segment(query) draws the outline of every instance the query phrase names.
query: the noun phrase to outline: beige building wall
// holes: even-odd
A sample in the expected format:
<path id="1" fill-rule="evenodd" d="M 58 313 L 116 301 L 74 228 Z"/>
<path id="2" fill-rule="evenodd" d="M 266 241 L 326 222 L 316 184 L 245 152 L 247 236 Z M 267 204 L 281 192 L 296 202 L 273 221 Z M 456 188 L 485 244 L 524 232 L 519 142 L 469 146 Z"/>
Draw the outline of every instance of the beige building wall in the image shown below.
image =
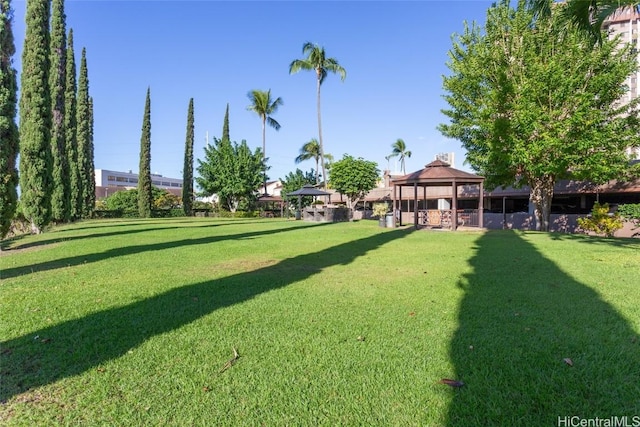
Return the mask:
<path id="1" fill-rule="evenodd" d="M 622 42 L 631 44 L 640 53 L 640 14 L 632 8 L 622 8 L 604 22 L 604 28 L 608 30 L 611 38 L 620 35 Z M 626 84 L 629 89 L 629 93 L 620 101 L 627 102 L 640 96 L 640 55 L 638 58 L 639 63 L 639 67 L 638 71 L 627 78 Z M 640 145 L 628 148 L 628 152 L 633 158 L 640 159 Z"/>

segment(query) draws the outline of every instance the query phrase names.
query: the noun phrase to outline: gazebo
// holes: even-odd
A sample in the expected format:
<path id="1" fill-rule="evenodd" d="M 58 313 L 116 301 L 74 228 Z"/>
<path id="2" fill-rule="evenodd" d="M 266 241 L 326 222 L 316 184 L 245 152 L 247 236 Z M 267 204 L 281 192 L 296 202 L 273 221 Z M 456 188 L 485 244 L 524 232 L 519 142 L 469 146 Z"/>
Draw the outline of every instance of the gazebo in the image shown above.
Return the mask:
<path id="1" fill-rule="evenodd" d="M 393 202 L 394 212 L 400 212 L 399 221 L 402 226 L 401 203 L 403 199 L 403 188 L 408 187 L 413 188 L 413 218 L 414 226 L 449 227 L 453 230 L 457 229 L 458 225 L 465 225 L 483 227 L 483 189 L 484 177 L 453 168 L 447 163 L 440 160 L 436 160 L 424 166 L 425 168 L 403 176 L 392 181 L 393 191 Z M 462 193 L 468 196 L 477 186 L 477 209 L 458 209 L 459 189 L 462 185 Z M 450 209 L 428 209 L 427 202 L 428 200 L 451 199 Z M 419 210 L 419 201 L 423 201 L 423 208 Z M 438 188 L 445 190 L 438 194 Z"/>

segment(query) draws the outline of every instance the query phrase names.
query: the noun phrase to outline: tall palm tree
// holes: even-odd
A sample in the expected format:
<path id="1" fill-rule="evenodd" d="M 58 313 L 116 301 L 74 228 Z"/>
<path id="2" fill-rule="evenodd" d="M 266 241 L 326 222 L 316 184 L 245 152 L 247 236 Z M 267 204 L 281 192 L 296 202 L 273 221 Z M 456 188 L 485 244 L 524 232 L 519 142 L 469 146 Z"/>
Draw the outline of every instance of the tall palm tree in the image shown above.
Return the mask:
<path id="1" fill-rule="evenodd" d="M 335 58 L 327 58 L 324 47 L 308 42 L 303 44 L 302 52 L 307 58 L 293 60 L 290 65 L 289 70 L 290 74 L 294 74 L 301 70 L 315 71 L 317 83 L 317 107 L 320 160 L 323 174 L 324 188 L 326 188 L 326 172 L 324 160 L 324 153 L 321 120 L 321 100 L 320 91 L 321 85 L 329 72 L 339 74 L 343 82 L 346 77 L 346 70 L 341 66 Z"/>
<path id="2" fill-rule="evenodd" d="M 306 160 L 314 159 L 316 164 L 315 171 L 315 176 L 316 184 L 319 183 L 319 165 L 321 157 L 320 152 L 320 146 L 318 141 L 316 138 L 312 138 L 312 139 L 303 145 L 300 150 L 300 154 L 295 158 L 295 163 L 297 164 L 302 162 Z M 333 160 L 333 156 L 327 152 L 324 156 L 324 159 L 331 161 Z M 326 178 L 323 174 L 323 180 L 327 181 Z M 328 168 L 328 165 L 324 166 Z"/>
<path id="3" fill-rule="evenodd" d="M 314 159 L 316 164 L 315 173 L 315 179 L 316 185 L 319 181 L 319 171 L 318 167 L 320 160 L 320 148 L 318 140 L 316 138 L 312 138 L 311 140 L 307 142 L 302 146 L 300 150 L 300 154 L 295 158 L 295 163 L 297 164 L 310 159 Z"/>
<path id="4" fill-rule="evenodd" d="M 412 154 L 411 151 L 407 150 L 406 144 L 403 140 L 399 138 L 396 142 L 392 144 L 392 152 L 389 156 L 389 158 L 394 157 L 399 157 L 403 174 L 406 174 L 405 167 L 405 158 L 410 158 Z"/>
<path id="5" fill-rule="evenodd" d="M 601 38 L 601 31 L 604 21 L 615 13 L 618 9 L 625 8 L 633 8 L 640 13 L 640 0 L 566 0 L 566 7 L 562 12 L 568 22 L 576 25 L 580 28 L 592 34 L 598 42 Z M 546 16 L 550 15 L 553 1 L 549 0 L 527 0 L 531 8 L 534 12 L 536 16 Z"/>
<path id="6" fill-rule="evenodd" d="M 270 89 L 266 91 L 256 90 L 250 91 L 247 95 L 251 102 L 251 103 L 246 109 L 255 113 L 261 118 L 262 126 L 263 161 L 265 170 L 263 171 L 264 181 L 264 194 L 267 195 L 266 170 L 266 124 L 278 131 L 281 126 L 271 115 L 277 112 L 279 106 L 283 105 L 283 100 L 279 97 L 275 99 L 272 99 Z"/>

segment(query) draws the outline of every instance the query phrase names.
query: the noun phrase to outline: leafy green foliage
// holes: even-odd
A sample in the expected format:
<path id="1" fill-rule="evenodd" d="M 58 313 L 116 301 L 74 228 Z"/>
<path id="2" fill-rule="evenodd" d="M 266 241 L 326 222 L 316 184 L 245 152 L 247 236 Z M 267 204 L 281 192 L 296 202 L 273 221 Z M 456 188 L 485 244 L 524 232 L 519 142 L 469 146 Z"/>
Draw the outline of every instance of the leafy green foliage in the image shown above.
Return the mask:
<path id="1" fill-rule="evenodd" d="M 286 195 L 303 187 L 303 186 L 308 184 L 313 185 L 317 184 L 316 178 L 317 176 L 317 171 L 312 170 L 308 172 L 304 172 L 298 168 L 295 172 L 291 172 L 283 178 L 279 178 L 282 183 L 282 193 L 286 198 Z M 298 206 L 299 198 L 294 196 L 295 197 L 288 198 L 289 205 L 295 209 L 299 209 L 302 207 L 310 205 L 313 201 L 313 196 L 302 196 L 300 199 L 302 206 Z"/>
<path id="2" fill-rule="evenodd" d="M 69 213 L 70 219 L 75 220 L 81 218 L 82 214 L 82 188 L 83 182 L 80 173 L 80 168 L 78 162 L 78 156 L 77 127 L 76 68 L 73 41 L 73 31 L 71 28 L 67 37 L 66 56 L 66 71 L 65 94 L 64 122 L 66 149 L 69 171 Z"/>
<path id="3" fill-rule="evenodd" d="M 10 0 L 0 0 L 0 239 L 4 238 L 8 231 L 17 208 L 18 198 L 16 189 L 18 182 L 18 172 L 16 168 L 16 163 L 19 150 L 19 140 L 18 129 L 15 122 L 17 98 L 17 90 L 16 71 L 12 65 L 12 58 L 15 53 L 15 48 L 12 30 L 12 10 Z"/>
<path id="4" fill-rule="evenodd" d="M 137 189 L 129 189 L 131 190 L 118 191 L 112 194 L 104 200 L 104 204 L 106 205 L 106 209 L 110 210 L 133 211 L 137 211 L 138 203 L 138 193 Z"/>
<path id="5" fill-rule="evenodd" d="M 356 159 L 349 155 L 345 154 L 342 159 L 333 163 L 330 183 L 333 189 L 347 196 L 347 206 L 352 210 L 360 199 L 361 199 L 371 190 L 375 187 L 380 173 L 375 162 L 365 160 L 361 158 Z"/>
<path id="6" fill-rule="evenodd" d="M 593 207 L 591 213 L 588 217 L 578 218 L 577 221 L 579 227 L 583 230 L 593 232 L 599 235 L 603 235 L 607 237 L 613 237 L 616 231 L 622 228 L 623 224 L 619 214 L 617 212 L 613 214 L 609 214 L 609 203 L 600 204 L 596 202 Z"/>
<path id="7" fill-rule="evenodd" d="M 138 212 L 138 189 L 129 189 L 115 192 L 108 197 L 101 201 L 103 205 L 102 207 L 108 210 L 115 210 L 129 213 Z M 174 195 L 166 190 L 152 186 L 152 204 L 155 209 L 171 209 L 180 207 L 181 203 L 180 197 Z"/>
<path id="8" fill-rule="evenodd" d="M 51 140 L 51 102 L 49 84 L 49 57 L 50 47 L 49 26 L 50 0 L 34 0 L 27 2 L 26 15 L 26 33 L 22 58 L 22 66 L 19 109 L 20 113 L 19 129 L 20 137 L 20 177 L 21 201 L 26 219 L 30 221 L 33 233 L 40 233 L 51 220 L 52 167 Z"/>
<path id="9" fill-rule="evenodd" d="M 204 147 L 205 155 L 203 160 L 198 159 L 198 165 L 197 170 L 200 176 L 195 179 L 201 190 L 201 195 L 206 196 L 217 194 L 221 205 L 226 209 L 232 212 L 236 211 L 241 201 L 248 201 L 256 199 L 256 191 L 260 185 L 263 171 L 266 167 L 263 162 L 262 153 L 258 147 L 253 153 L 244 140 L 239 144 L 226 139 L 220 140 L 214 137 L 214 144 Z"/>
<path id="10" fill-rule="evenodd" d="M 81 216 L 88 219 L 92 216 L 95 204 L 95 184 L 93 150 L 92 109 L 92 104 L 89 95 L 89 85 L 86 55 L 86 49 L 82 48 L 80 71 L 78 82 L 77 105 L 76 116 L 77 128 L 76 132 L 78 148 L 77 157 L 78 155 L 77 166 L 81 183 Z"/>
<path id="11" fill-rule="evenodd" d="M 151 123 L 150 110 L 151 106 L 150 95 L 150 88 L 147 89 L 140 144 L 139 172 L 138 189 L 139 196 L 138 199 L 138 209 L 140 218 L 147 218 L 151 216 L 151 211 L 153 199 L 152 194 L 151 168 L 150 164 L 151 158 Z"/>
<path id="12" fill-rule="evenodd" d="M 625 219 L 630 220 L 640 221 L 640 204 L 623 204 L 618 206 L 617 212 L 621 217 Z"/>
<path id="13" fill-rule="evenodd" d="M 621 218 L 634 224 L 636 229 L 640 228 L 640 204 L 623 204 L 618 206 L 617 212 Z M 640 233 L 635 233 L 634 236 L 638 236 Z"/>
<path id="14" fill-rule="evenodd" d="M 194 196 L 193 191 L 193 157 L 194 135 L 194 102 L 192 97 L 189 102 L 188 111 L 184 158 L 183 175 L 182 200 L 183 209 L 186 216 L 191 216 Z"/>
<path id="15" fill-rule="evenodd" d="M 53 163 L 52 175 L 53 179 L 53 185 L 51 197 L 51 207 L 52 221 L 63 222 L 69 221 L 71 208 L 70 193 L 69 164 L 67 150 L 65 124 L 65 112 L 66 60 L 66 20 L 63 0 L 53 0 L 52 5 L 51 27 L 50 70 L 49 76 L 50 80 L 52 121 L 51 136 L 51 148 Z"/>
<path id="16" fill-rule="evenodd" d="M 557 13 L 533 21 L 533 15 L 520 0 L 516 11 L 504 0 L 489 9 L 484 30 L 476 26 L 466 27 L 463 34 L 455 36 L 447 64 L 452 74 L 444 78 L 445 98 L 450 108 L 442 111 L 450 118 L 450 123 L 438 126 L 446 137 L 458 139 L 467 151 L 467 160 L 474 169 L 486 177 L 486 188 L 511 185 L 531 187 L 530 199 L 535 206 L 536 222 L 540 229 L 547 231 L 554 183 L 563 178 L 586 179 L 598 183 L 621 176 L 628 167 L 625 148 L 636 141 L 639 130 L 638 109 L 634 110 L 640 99 L 624 105 L 617 102 L 625 93 L 624 80 L 637 68 L 636 55 L 628 46 L 619 45 L 619 40 L 606 40 L 594 48 L 577 29 L 563 25 L 557 16 L 563 5 L 553 8 Z"/>

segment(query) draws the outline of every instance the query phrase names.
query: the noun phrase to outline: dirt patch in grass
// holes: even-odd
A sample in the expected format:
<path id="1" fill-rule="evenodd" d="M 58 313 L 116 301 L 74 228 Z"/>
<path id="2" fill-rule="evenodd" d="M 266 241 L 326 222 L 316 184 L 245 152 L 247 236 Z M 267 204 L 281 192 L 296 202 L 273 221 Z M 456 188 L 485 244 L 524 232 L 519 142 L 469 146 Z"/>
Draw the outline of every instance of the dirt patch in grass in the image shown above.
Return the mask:
<path id="1" fill-rule="evenodd" d="M 54 412 L 58 414 L 57 421 L 62 422 L 64 419 L 64 413 L 68 408 L 68 399 L 67 402 L 57 396 L 58 392 L 54 390 L 39 388 L 24 392 L 15 396 L 6 402 L 0 403 L 0 424 L 4 425 L 9 422 L 20 416 L 21 413 L 28 408 L 29 413 L 33 411 L 40 412 L 40 411 L 49 413 Z"/>

